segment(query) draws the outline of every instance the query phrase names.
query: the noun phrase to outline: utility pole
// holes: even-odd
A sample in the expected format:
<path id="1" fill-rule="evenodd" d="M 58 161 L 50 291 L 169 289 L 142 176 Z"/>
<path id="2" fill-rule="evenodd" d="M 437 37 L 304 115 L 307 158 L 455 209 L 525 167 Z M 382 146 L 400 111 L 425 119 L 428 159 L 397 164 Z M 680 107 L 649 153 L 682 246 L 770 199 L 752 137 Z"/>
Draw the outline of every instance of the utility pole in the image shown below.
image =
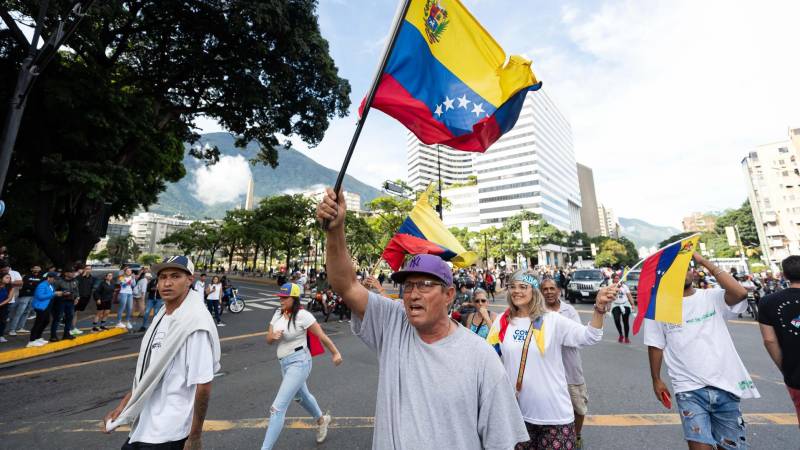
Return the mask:
<path id="1" fill-rule="evenodd" d="M 93 4 L 95 0 L 86 0 L 84 9 L 81 2 L 76 2 L 71 12 L 77 16 L 68 29 L 64 31 L 64 22 L 59 20 L 54 31 L 43 47 L 37 48 L 49 7 L 49 0 L 40 0 L 35 29 L 28 50 L 28 54 L 21 65 L 14 90 L 9 100 L 0 139 L 0 194 L 4 190 L 8 169 L 29 94 L 37 76 L 42 72 L 68 38 L 75 32 L 85 13 Z M 4 203 L 0 199 L 0 215 L 4 209 Z M 10 29 L 12 24 L 8 24 Z"/>
<path id="2" fill-rule="evenodd" d="M 437 151 L 437 156 L 438 178 L 438 203 L 436 208 L 440 218 L 440 220 L 443 220 L 442 192 L 442 178 L 441 173 L 440 150 L 440 145 L 438 144 L 436 145 Z"/>

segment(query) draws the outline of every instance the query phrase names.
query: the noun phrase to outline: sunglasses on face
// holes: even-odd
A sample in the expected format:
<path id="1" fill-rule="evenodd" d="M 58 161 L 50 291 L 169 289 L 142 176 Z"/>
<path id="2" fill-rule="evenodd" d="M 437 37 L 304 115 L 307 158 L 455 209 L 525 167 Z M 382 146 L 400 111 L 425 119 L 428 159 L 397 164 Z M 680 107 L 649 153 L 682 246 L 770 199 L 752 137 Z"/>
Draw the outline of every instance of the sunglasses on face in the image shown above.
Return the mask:
<path id="1" fill-rule="evenodd" d="M 404 293 L 411 293 L 415 286 L 420 293 L 427 293 L 432 291 L 435 287 L 440 286 L 444 286 L 444 283 L 429 280 L 417 281 L 419 282 L 407 281 L 402 284 Z"/>

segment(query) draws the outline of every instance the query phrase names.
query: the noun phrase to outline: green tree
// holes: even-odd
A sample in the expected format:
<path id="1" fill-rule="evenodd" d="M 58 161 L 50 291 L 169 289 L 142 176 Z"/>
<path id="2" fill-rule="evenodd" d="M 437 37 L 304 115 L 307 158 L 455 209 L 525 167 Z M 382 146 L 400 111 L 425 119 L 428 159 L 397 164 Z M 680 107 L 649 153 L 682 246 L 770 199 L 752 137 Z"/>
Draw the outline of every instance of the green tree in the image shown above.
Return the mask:
<path id="1" fill-rule="evenodd" d="M 138 262 L 146 266 L 150 266 L 161 261 L 161 257 L 156 254 L 147 253 L 141 254 L 138 258 Z"/>
<path id="2" fill-rule="evenodd" d="M 717 220 L 715 228 L 716 233 L 725 236 L 725 227 L 730 226 L 738 226 L 739 235 L 742 242 L 745 247 L 757 248 L 760 244 L 756 227 L 752 212 L 751 206 L 749 200 L 746 200 L 739 209 L 725 211 Z"/>
<path id="3" fill-rule="evenodd" d="M 375 214 L 368 221 L 370 225 L 376 232 L 380 243 L 379 247 L 384 248 L 413 208 L 414 204 L 411 200 L 396 197 L 386 196 L 379 197 L 367 203 L 367 208 Z"/>
<path id="4" fill-rule="evenodd" d="M 364 218 L 351 211 L 348 211 L 345 223 L 345 232 L 350 253 L 362 265 L 371 266 L 379 258 L 382 253 L 383 249 L 380 244 L 378 232 L 371 227 L 368 221 Z"/>
<path id="5" fill-rule="evenodd" d="M 284 195 L 271 197 L 261 201 L 268 221 L 268 226 L 276 233 L 275 240 L 285 253 L 287 269 L 291 266 L 291 260 L 294 251 L 303 245 L 303 240 L 309 236 L 310 229 L 315 226 L 314 217 L 315 207 L 311 200 L 298 194 L 299 195 Z"/>
<path id="6" fill-rule="evenodd" d="M 595 265 L 598 267 L 612 267 L 618 269 L 629 264 L 630 261 L 627 250 L 623 244 L 613 239 L 607 239 L 601 244 L 595 260 Z"/>
<path id="7" fill-rule="evenodd" d="M 262 145 L 256 160 L 275 166 L 278 161 L 278 145 L 290 145 L 289 137 L 296 136 L 313 146 L 320 142 L 331 118 L 348 113 L 350 85 L 340 78 L 318 26 L 315 0 L 284 2 L 234 0 L 230 1 L 125 0 L 117 2 L 95 2 L 69 42 L 69 51 L 61 52 L 38 78 L 30 94 L 15 149 L 4 196 L 10 212 L 0 223 L 0 231 L 18 255 L 40 249 L 56 264 L 83 259 L 99 239 L 109 215 L 126 215 L 154 203 L 166 184 L 184 177 L 184 144 L 197 142 L 195 121 L 202 116 L 214 119 L 237 136 L 240 147 L 254 140 Z M 34 22 L 39 6 L 39 0 L 10 0 L 0 4 L 0 17 L 6 26 L 0 32 L 0 98 L 7 99 L 14 88 L 17 71 L 29 47 L 19 24 Z M 55 34 L 55 19 L 68 16 L 73 2 L 51 2 L 45 36 Z M 191 155 L 215 162 L 218 151 L 190 150 Z"/>
<path id="8" fill-rule="evenodd" d="M 108 239 L 107 248 L 108 255 L 112 263 L 117 264 L 121 264 L 135 260 L 140 253 L 140 249 L 134 240 L 132 236 L 128 235 L 122 236 L 115 236 Z"/>

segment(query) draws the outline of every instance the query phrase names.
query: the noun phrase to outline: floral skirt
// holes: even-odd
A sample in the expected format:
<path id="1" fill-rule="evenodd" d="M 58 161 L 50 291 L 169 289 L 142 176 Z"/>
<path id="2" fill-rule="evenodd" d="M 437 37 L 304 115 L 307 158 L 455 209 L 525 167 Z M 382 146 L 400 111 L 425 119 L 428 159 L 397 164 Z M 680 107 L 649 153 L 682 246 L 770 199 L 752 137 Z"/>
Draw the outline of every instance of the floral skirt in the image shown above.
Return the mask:
<path id="1" fill-rule="evenodd" d="M 515 450 L 571 450 L 576 448 L 576 435 L 574 423 L 575 422 L 563 425 L 539 425 L 531 424 L 526 422 L 526 426 L 530 439 L 529 441 L 519 443 L 515 446 Z"/>

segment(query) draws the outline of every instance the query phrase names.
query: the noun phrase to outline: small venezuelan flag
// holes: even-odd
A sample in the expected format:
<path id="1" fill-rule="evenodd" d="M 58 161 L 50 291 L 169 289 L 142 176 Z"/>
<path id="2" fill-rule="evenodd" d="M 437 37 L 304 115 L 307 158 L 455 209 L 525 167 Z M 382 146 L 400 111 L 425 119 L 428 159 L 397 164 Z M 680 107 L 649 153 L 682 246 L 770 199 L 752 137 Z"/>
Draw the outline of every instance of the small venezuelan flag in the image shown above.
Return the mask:
<path id="1" fill-rule="evenodd" d="M 433 254 L 453 263 L 457 267 L 468 267 L 477 259 L 477 255 L 473 252 L 466 250 L 445 226 L 429 203 L 428 198 L 432 189 L 432 185 L 422 195 L 397 232 L 390 241 L 382 254 L 382 258 L 396 271 L 400 269 L 406 254 Z"/>
<path id="2" fill-rule="evenodd" d="M 541 85 L 531 69 L 531 62 L 513 54 L 507 63 L 504 51 L 458 0 L 412 0 L 386 68 L 382 76 L 372 106 L 399 120 L 425 144 L 443 144 L 459 150 L 482 152 L 514 126 L 520 113 L 527 92 L 539 89 Z M 360 114 L 365 105 L 362 100 Z"/>
<path id="3" fill-rule="evenodd" d="M 698 245 L 699 235 L 693 235 L 669 245 L 647 258 L 643 264 L 638 284 L 638 307 L 640 312 L 636 317 L 633 328 L 634 334 L 638 333 L 644 318 L 674 324 L 681 324 L 683 320 L 682 315 L 682 306 L 684 286 L 687 271 L 694 252 Z"/>

